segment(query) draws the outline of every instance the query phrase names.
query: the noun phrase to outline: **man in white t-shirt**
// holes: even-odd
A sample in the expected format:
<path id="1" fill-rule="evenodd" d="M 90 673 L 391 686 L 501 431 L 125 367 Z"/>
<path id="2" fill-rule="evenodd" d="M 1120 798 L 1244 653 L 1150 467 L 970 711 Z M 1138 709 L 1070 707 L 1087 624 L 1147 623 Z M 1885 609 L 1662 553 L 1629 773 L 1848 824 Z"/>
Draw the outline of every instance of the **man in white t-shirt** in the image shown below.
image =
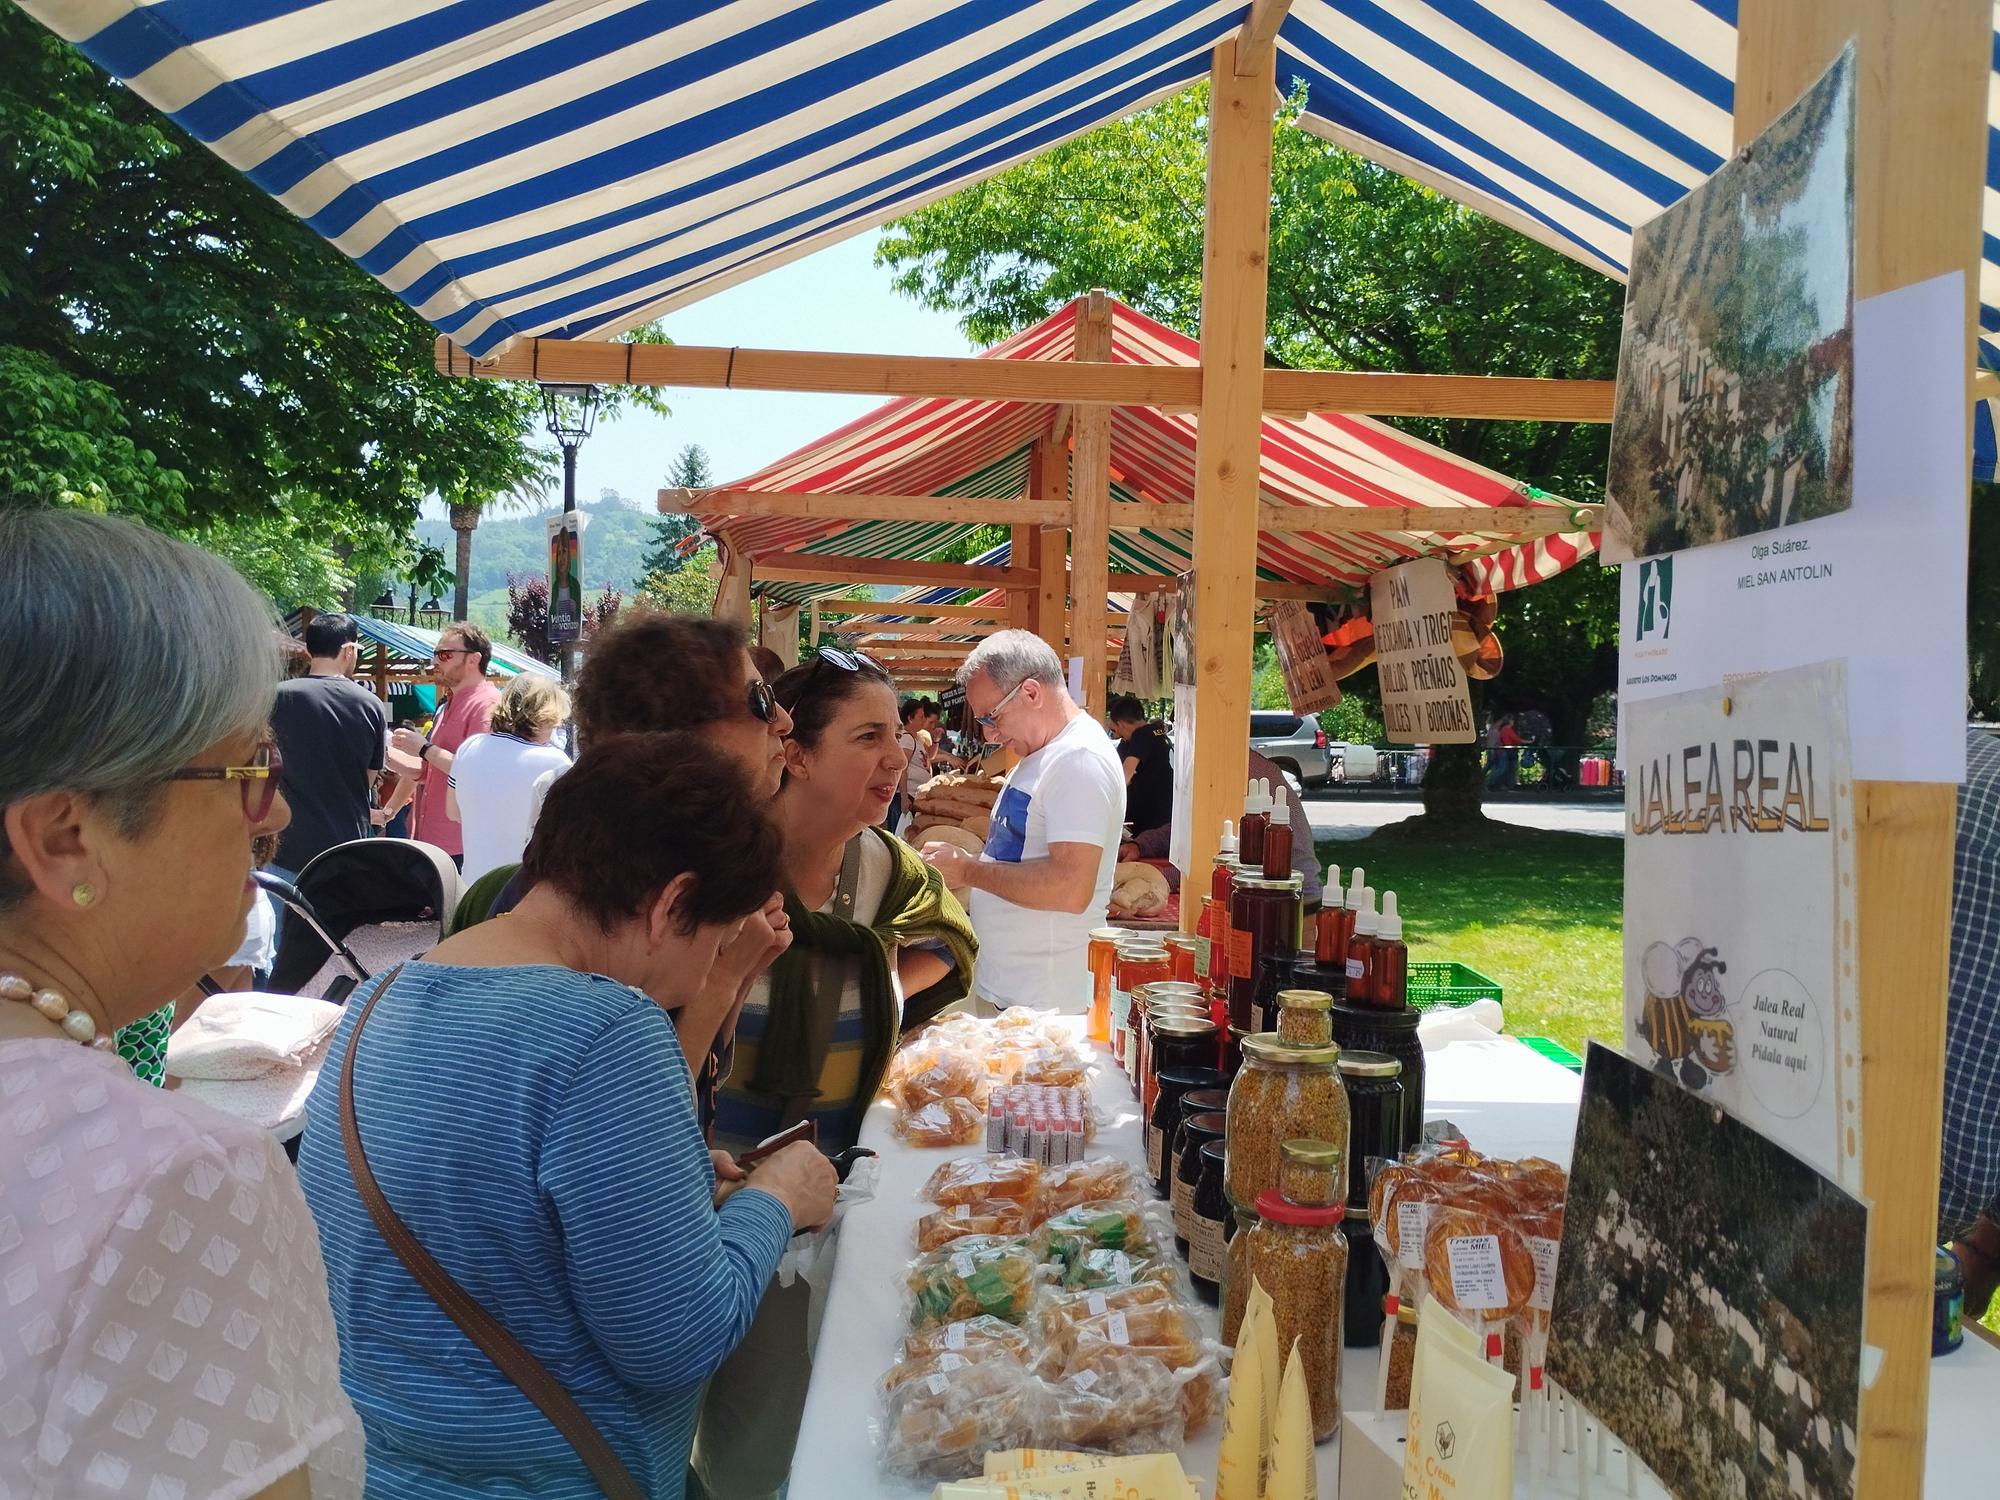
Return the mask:
<path id="1" fill-rule="evenodd" d="M 1087 946 L 1090 931 L 1105 921 L 1124 816 L 1125 781 L 1115 747 L 1103 728 L 1069 697 L 1061 660 L 1046 642 L 1026 630 L 1004 630 L 975 647 L 957 676 L 984 736 L 1021 755 L 992 810 L 990 833 L 983 853 L 975 857 L 949 844 L 928 844 L 922 853 L 954 889 L 969 893 L 968 905 L 981 948 L 973 984 L 978 997 L 994 1007 L 1023 1004 L 1081 1013 L 1088 1004 Z"/>

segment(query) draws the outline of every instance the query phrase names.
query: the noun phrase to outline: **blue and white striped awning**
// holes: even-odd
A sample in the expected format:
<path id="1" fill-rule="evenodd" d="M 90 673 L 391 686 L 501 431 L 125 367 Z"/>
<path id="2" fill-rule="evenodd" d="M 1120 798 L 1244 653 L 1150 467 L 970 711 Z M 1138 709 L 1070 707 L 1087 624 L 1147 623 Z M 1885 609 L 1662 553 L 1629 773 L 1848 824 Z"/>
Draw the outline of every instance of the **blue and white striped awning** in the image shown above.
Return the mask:
<path id="1" fill-rule="evenodd" d="M 609 339 L 693 300 L 896 216 L 1182 88 L 1206 74 L 1209 49 L 1242 23 L 1244 0 L 396 0 L 20 0 L 21 4 L 297 213 L 465 350 L 484 355 L 523 335 Z M 1631 230 L 1703 179 L 1730 151 L 1736 0 L 1295 0 L 1280 32 L 1279 82 L 1308 85 L 1307 126 L 1616 276 L 1628 260 Z M 2000 371 L 2000 131 L 1990 127 L 1980 359 Z M 1994 424 L 1989 402 L 1978 420 L 1981 465 L 1992 473 Z"/>

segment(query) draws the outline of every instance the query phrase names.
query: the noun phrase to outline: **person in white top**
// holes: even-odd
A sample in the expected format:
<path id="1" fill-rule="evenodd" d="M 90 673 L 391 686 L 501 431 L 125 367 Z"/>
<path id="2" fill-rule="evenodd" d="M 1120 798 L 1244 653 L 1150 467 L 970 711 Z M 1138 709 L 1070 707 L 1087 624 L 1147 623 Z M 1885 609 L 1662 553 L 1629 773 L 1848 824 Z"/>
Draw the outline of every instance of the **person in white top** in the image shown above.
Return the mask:
<path id="1" fill-rule="evenodd" d="M 24 712 L 0 718 L 0 1138 L 0 1496 L 292 1500 L 363 1494 L 363 1429 L 339 1381 L 339 1352 L 317 1232 L 290 1164 L 270 1134 L 140 1080 L 107 1048 L 112 1034 L 229 959 L 260 896 L 251 878 L 253 841 L 284 829 L 290 816 L 264 735 L 278 675 L 268 607 L 222 559 L 126 521 L 82 512 L 0 508 L 0 677 Z M 89 690 L 79 692 L 74 664 L 90 656 Z"/>
<path id="2" fill-rule="evenodd" d="M 549 784 L 570 765 L 570 756 L 550 742 L 569 712 L 569 696 L 552 680 L 523 673 L 510 682 L 492 712 L 489 732 L 468 738 L 457 751 L 448 777 L 447 812 L 460 826 L 464 842 L 463 879 L 470 883 L 501 865 L 520 864 Z"/>
<path id="3" fill-rule="evenodd" d="M 1116 749 L 1105 731 L 1070 698 L 1060 659 L 1046 642 L 1024 629 L 997 632 L 974 649 L 957 676 L 984 737 L 1021 755 L 994 805 L 987 844 L 977 857 L 948 844 L 927 844 L 922 853 L 954 889 L 970 891 L 968 905 L 980 947 L 973 988 L 981 1000 L 995 1007 L 1023 1004 L 1081 1013 L 1088 1003 L 1087 949 L 1090 931 L 1105 921 L 1124 817 L 1125 782 Z"/>

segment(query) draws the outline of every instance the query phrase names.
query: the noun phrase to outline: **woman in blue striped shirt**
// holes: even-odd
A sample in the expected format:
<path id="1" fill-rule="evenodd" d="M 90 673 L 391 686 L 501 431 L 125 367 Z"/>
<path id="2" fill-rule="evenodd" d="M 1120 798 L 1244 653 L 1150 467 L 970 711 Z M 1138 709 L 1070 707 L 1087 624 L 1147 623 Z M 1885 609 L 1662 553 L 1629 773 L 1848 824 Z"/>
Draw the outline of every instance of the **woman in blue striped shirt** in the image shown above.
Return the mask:
<path id="1" fill-rule="evenodd" d="M 772 1156 L 718 1206 L 715 1170 L 697 1122 L 689 1074 L 665 1008 L 683 1004 L 705 981 L 718 949 L 779 882 L 779 842 L 739 768 L 694 735 L 618 736 L 590 749 L 550 791 L 522 868 L 529 892 L 511 912 L 461 933 L 402 970 L 370 1018 L 353 1065 L 355 1114 L 370 1168 L 394 1211 L 450 1275 L 532 1353 L 579 1404 L 648 1496 L 681 1497 L 700 1386 L 741 1339 L 792 1233 L 830 1218 L 836 1181 L 826 1158 L 803 1143 Z M 530 1495 L 594 1500 L 601 1492 L 566 1440 L 418 1286 L 383 1240 L 358 1195 L 343 1148 L 336 1087 L 314 1097 L 299 1172 L 320 1227 L 341 1341 L 342 1377 L 367 1429 L 370 1500 Z M 327 1079 L 337 1079 L 370 987 L 355 996 L 327 1059 Z"/>

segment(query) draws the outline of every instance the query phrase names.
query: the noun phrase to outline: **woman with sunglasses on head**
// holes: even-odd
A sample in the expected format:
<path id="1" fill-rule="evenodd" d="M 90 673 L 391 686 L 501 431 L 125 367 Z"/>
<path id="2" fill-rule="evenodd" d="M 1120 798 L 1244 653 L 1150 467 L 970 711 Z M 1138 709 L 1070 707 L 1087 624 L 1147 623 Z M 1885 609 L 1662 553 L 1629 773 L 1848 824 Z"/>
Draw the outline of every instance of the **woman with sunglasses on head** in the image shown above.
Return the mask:
<path id="1" fill-rule="evenodd" d="M 785 906 L 793 941 L 752 989 L 734 1023 L 735 1056 L 717 1105 L 715 1145 L 738 1152 L 802 1120 L 813 1122 L 820 1150 L 836 1153 L 854 1144 L 899 1038 L 966 994 L 976 948 L 969 919 L 940 876 L 880 824 L 906 770 L 895 685 L 884 669 L 865 656 L 823 649 L 813 661 L 785 672 L 774 687 L 793 724 L 785 745 L 785 775 L 772 812 L 783 837 Z M 711 1382 L 694 1450 L 694 1473 L 707 1495 L 734 1500 L 778 1494 L 788 1474 L 811 1365 L 811 1290 L 802 1277 L 790 1288 L 770 1285 L 749 1336 Z"/>
<path id="2" fill-rule="evenodd" d="M 265 1132 L 137 1080 L 109 1049 L 114 1030 L 153 1012 L 233 954 L 258 891 L 250 879 L 253 845 L 288 821 L 263 731 L 278 680 L 270 609 L 218 558 L 123 520 L 23 506 L 0 509 L 0 670 L 14 710 L 0 719 L 0 1094 L 8 1127 L 0 1165 L 0 1348 L 0 1493 L 254 1497 L 359 1496 L 362 1482 L 361 1426 L 339 1383 L 337 1346 L 317 1233 L 285 1154 Z"/>

